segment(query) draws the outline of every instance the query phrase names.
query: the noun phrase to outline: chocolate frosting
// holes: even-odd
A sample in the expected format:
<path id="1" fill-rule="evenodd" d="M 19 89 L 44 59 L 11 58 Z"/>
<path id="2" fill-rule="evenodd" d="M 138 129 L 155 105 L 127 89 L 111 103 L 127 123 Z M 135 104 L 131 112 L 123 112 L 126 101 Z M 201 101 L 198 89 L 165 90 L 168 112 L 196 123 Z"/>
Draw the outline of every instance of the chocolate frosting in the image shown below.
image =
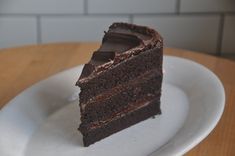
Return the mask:
<path id="1" fill-rule="evenodd" d="M 89 80 L 93 78 L 97 75 L 100 74 L 108 69 L 113 67 L 119 63 L 132 56 L 144 51 L 158 46 L 162 46 L 162 37 L 154 30 L 150 28 L 142 26 L 137 26 L 133 24 L 121 23 L 113 23 L 109 28 L 108 33 L 106 31 L 102 41 L 102 45 L 100 47 L 97 51 L 93 53 L 91 60 L 85 65 L 80 77 L 77 83 L 77 85 L 88 82 Z"/>
<path id="2" fill-rule="evenodd" d="M 109 28 L 107 32 L 104 32 L 102 43 L 98 50 L 94 52 L 89 62 L 84 67 L 80 77 L 76 84 L 81 88 L 79 103 L 81 115 L 81 122 L 79 129 L 83 135 L 84 146 L 87 146 L 97 141 L 114 133 L 157 114 L 161 114 L 160 104 L 162 77 L 163 40 L 156 30 L 147 27 L 124 23 L 114 23 Z"/>

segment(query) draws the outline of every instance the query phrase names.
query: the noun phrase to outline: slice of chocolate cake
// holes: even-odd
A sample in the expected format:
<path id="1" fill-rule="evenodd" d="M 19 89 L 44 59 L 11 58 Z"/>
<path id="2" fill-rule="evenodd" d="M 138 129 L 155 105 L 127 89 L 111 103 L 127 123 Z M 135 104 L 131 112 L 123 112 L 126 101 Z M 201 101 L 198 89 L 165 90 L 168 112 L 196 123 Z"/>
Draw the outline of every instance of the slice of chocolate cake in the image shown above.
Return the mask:
<path id="1" fill-rule="evenodd" d="M 98 50 L 94 52 L 90 61 L 84 67 L 80 77 L 76 85 L 81 88 L 80 99 L 81 123 L 79 129 L 83 135 L 84 146 L 87 146 L 112 134 L 139 122 L 157 114 L 161 114 L 160 106 L 160 102 L 162 78 L 162 67 L 163 41 L 161 36 L 154 30 L 147 27 L 124 23 L 114 23 L 109 28 L 108 32 L 105 32 L 101 46 Z"/>

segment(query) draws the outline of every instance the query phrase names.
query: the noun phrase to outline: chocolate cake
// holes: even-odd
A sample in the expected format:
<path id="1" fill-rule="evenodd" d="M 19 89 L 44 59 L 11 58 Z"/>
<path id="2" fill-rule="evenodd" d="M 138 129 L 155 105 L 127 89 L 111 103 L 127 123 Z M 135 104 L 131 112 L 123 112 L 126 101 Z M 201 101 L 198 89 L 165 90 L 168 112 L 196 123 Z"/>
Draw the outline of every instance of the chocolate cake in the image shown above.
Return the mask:
<path id="1" fill-rule="evenodd" d="M 162 78 L 162 67 L 163 41 L 159 33 L 152 29 L 147 27 L 124 23 L 115 23 L 110 26 L 108 31 L 104 35 L 100 48 L 94 52 L 91 59 L 84 67 L 80 77 L 76 84 L 81 88 L 80 97 L 81 125 L 80 123 L 79 129 L 83 136 L 84 146 L 88 146 L 93 143 L 130 126 L 148 118 L 161 113 L 160 106 L 160 102 Z"/>

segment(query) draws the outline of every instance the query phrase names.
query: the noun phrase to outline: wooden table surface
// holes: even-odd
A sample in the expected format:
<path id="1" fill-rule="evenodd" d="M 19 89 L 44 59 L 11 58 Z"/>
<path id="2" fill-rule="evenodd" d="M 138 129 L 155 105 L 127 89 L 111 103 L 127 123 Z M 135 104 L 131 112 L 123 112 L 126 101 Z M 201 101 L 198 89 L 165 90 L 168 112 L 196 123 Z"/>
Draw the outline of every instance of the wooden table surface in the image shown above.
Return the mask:
<path id="1" fill-rule="evenodd" d="M 4 106 L 10 100 L 26 88 L 39 81 L 59 72 L 77 65 L 86 63 L 89 59 L 93 51 L 98 48 L 99 44 L 95 43 L 62 43 L 58 44 L 50 44 L 34 46 L 27 46 L 18 48 L 0 49 L 0 108 Z M 182 57 L 190 59 L 202 64 L 214 72 L 220 79 L 225 87 L 226 97 L 226 101 L 225 110 L 219 123 L 210 135 L 193 149 L 186 154 L 188 156 L 235 156 L 235 62 L 228 60 L 208 55 L 193 52 L 184 50 L 165 48 L 164 54 Z"/>

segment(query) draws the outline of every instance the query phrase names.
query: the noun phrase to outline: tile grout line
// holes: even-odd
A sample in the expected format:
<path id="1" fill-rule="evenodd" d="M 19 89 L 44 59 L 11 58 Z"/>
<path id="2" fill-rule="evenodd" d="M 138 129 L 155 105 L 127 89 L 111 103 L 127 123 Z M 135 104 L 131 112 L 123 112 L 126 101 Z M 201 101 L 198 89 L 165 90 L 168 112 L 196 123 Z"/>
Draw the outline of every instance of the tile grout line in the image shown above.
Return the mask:
<path id="1" fill-rule="evenodd" d="M 41 34 L 42 36 L 41 31 L 41 18 L 38 14 L 36 17 L 36 21 L 37 33 L 37 44 L 41 44 L 42 43 L 42 39 Z"/>
<path id="2" fill-rule="evenodd" d="M 177 0 L 176 3 L 176 14 L 179 15 L 180 14 L 180 10 L 181 0 Z"/>
<path id="3" fill-rule="evenodd" d="M 84 11 L 84 15 L 88 15 L 88 0 L 84 0 L 84 7 L 83 5 Z"/>
<path id="4" fill-rule="evenodd" d="M 27 13 L 8 13 L 0 14 L 0 17 L 20 17 L 26 17 L 45 16 L 56 17 L 60 16 L 64 17 L 69 16 L 84 16 L 85 13 L 84 11 L 84 14 L 76 13 L 70 13 L 60 14 L 62 13 L 55 14 L 45 13 L 41 14 Z M 182 15 L 182 16 L 187 15 L 199 16 L 206 15 L 221 15 L 221 12 L 180 12 L 180 14 L 178 15 L 179 14 L 168 12 L 170 13 L 136 13 L 133 15 L 140 16 L 177 16 Z M 92 13 L 88 13 L 89 16 L 109 16 L 107 17 L 116 16 L 130 16 L 130 14 L 126 13 Z M 235 12 L 224 12 L 224 14 L 233 15 L 235 15 Z M 88 12 L 88 8 L 87 7 L 86 12 Z"/>
<path id="5" fill-rule="evenodd" d="M 224 20 L 225 16 L 226 15 L 222 14 L 220 16 L 219 26 L 218 33 L 217 42 L 216 53 L 219 57 L 220 56 L 222 55 L 221 50 L 222 52 L 222 44 L 223 36 L 224 26 L 225 18 Z"/>
<path id="6" fill-rule="evenodd" d="M 199 12 L 201 13 L 193 12 L 186 12 L 188 13 L 183 12 L 175 13 L 177 12 L 172 13 L 168 12 L 170 13 L 141 13 L 143 14 L 137 13 L 134 15 L 139 16 L 208 16 L 215 15 L 219 15 L 222 13 L 216 12 Z"/>

